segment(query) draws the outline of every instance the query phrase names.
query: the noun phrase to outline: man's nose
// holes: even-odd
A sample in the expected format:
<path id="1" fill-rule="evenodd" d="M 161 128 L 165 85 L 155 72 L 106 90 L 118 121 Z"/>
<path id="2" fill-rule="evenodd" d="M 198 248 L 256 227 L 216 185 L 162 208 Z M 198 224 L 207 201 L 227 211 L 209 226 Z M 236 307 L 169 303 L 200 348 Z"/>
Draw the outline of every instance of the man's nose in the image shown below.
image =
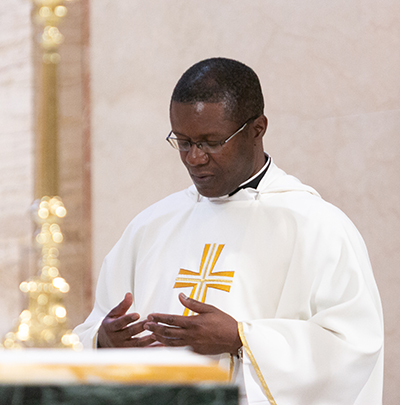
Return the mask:
<path id="1" fill-rule="evenodd" d="M 195 166 L 205 164 L 208 160 L 208 154 L 206 153 L 195 144 L 192 144 L 186 156 L 186 162 L 191 166 Z"/>

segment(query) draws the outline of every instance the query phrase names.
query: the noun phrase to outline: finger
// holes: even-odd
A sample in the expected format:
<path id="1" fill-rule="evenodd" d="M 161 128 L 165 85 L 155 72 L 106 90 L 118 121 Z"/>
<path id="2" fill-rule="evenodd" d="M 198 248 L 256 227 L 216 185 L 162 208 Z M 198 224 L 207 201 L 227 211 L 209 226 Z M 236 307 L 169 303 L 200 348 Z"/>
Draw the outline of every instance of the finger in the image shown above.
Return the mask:
<path id="1" fill-rule="evenodd" d="M 116 319 L 109 320 L 107 323 L 108 324 L 107 326 L 110 331 L 114 332 L 124 330 L 127 326 L 133 322 L 137 321 L 140 317 L 141 316 L 137 313 L 130 313 L 132 314 L 127 314 L 120 317 Z"/>
<path id="2" fill-rule="evenodd" d="M 133 300 L 133 296 L 129 291 L 125 296 L 123 300 L 107 314 L 107 317 L 114 318 L 120 317 L 126 313 L 132 304 Z"/>
<path id="3" fill-rule="evenodd" d="M 132 337 L 144 331 L 144 326 L 148 321 L 146 320 L 142 320 L 144 321 L 141 321 L 129 326 L 126 328 L 130 336 Z"/>
<path id="4" fill-rule="evenodd" d="M 125 342 L 124 347 L 144 347 L 148 346 L 156 341 L 156 339 L 154 335 L 148 335 L 146 336 L 135 338 L 130 339 Z"/>
<path id="5" fill-rule="evenodd" d="M 173 347 L 179 347 L 188 346 L 188 344 L 185 340 L 181 339 L 171 339 L 161 336 L 155 336 L 156 340 L 160 343 L 166 346 Z"/>
<path id="6" fill-rule="evenodd" d="M 151 331 L 158 338 L 159 336 L 164 337 L 170 339 L 184 339 L 187 335 L 187 334 L 186 330 L 178 327 L 170 327 L 152 322 L 149 322 L 145 324 L 144 328 L 147 330 Z"/>
<path id="7" fill-rule="evenodd" d="M 121 340 L 130 340 L 135 336 L 140 333 L 144 331 L 144 324 L 148 321 L 146 320 L 144 321 L 138 322 L 132 325 L 126 327 L 120 330 L 115 331 L 118 335 L 118 339 Z"/>
<path id="8" fill-rule="evenodd" d="M 148 315 L 148 318 L 147 318 L 149 322 L 161 323 L 173 326 L 177 326 L 183 328 L 187 327 L 187 323 L 188 317 L 176 315 L 155 313 Z"/>
<path id="9" fill-rule="evenodd" d="M 147 322 L 147 320 L 145 320 L 136 323 L 125 328 L 119 331 L 116 332 L 120 335 L 118 335 L 118 338 L 122 340 L 130 340 L 135 336 L 140 333 L 144 331 L 144 326 Z"/>
<path id="10" fill-rule="evenodd" d="M 183 306 L 199 314 L 201 313 L 205 313 L 214 312 L 216 308 L 214 306 L 207 304 L 201 302 L 190 298 L 185 295 L 184 293 L 180 293 L 179 295 L 179 299 Z"/>

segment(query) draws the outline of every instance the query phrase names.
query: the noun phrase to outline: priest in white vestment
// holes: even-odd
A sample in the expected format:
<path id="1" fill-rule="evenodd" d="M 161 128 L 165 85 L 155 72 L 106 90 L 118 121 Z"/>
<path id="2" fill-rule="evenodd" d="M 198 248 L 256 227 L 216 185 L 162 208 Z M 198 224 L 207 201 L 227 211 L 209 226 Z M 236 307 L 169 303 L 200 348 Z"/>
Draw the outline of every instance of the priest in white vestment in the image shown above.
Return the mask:
<path id="1" fill-rule="evenodd" d="M 190 348 L 198 353 L 215 356 L 231 367 L 233 381 L 241 386 L 244 404 L 317 405 L 377 405 L 382 403 L 383 355 L 383 321 L 380 300 L 364 242 L 354 225 L 340 210 L 323 200 L 315 190 L 279 169 L 263 150 L 262 138 L 267 128 L 262 92 L 257 76 L 250 68 L 239 62 L 223 58 L 212 58 L 195 64 L 180 78 L 172 96 L 170 111 L 172 131 L 166 139 L 176 148 L 194 183 L 189 189 L 174 194 L 149 207 L 134 219 L 105 260 L 99 276 L 94 309 L 85 322 L 75 329 L 86 347 L 142 347 L 154 344 Z"/>

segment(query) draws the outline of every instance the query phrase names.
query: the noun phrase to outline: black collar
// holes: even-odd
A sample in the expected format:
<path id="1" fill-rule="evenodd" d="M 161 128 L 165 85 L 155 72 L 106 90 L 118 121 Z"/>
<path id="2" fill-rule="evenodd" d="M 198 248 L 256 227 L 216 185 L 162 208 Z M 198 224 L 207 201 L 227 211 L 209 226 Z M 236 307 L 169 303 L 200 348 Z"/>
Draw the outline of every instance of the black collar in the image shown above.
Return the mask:
<path id="1" fill-rule="evenodd" d="M 261 172 L 260 174 L 250 181 L 241 185 L 239 187 L 229 194 L 229 196 L 231 196 L 235 194 L 240 190 L 242 189 L 249 188 L 257 189 L 258 186 L 270 166 L 271 162 L 271 160 L 270 156 L 266 154 L 265 156 L 267 165 L 266 166 Z"/>

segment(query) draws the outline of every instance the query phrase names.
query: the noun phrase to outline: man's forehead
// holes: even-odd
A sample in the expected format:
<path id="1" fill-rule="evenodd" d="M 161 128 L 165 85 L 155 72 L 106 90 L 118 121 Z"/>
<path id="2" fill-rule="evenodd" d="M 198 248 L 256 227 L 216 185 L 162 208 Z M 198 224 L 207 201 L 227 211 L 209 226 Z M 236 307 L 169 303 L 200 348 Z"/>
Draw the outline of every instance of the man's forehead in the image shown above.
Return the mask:
<path id="1" fill-rule="evenodd" d="M 194 109 L 196 113 L 200 113 L 204 111 L 205 107 L 205 103 L 201 101 L 200 102 L 196 102 L 194 105 Z"/>
<path id="2" fill-rule="evenodd" d="M 209 103 L 205 102 L 185 103 L 173 102 L 171 106 L 170 116 L 172 129 L 175 134 L 189 137 L 193 139 L 207 139 L 211 136 L 218 135 L 225 135 L 226 133 L 235 129 L 236 123 L 226 117 L 224 103 Z"/>
<path id="3" fill-rule="evenodd" d="M 199 117 L 206 116 L 207 118 L 216 117 L 223 120 L 229 120 L 226 116 L 226 104 L 224 101 L 218 102 L 211 102 L 199 101 L 191 103 L 184 103 L 172 101 L 171 105 L 170 114 L 172 119 L 173 117 L 177 118 L 181 116 L 181 118 L 188 118 L 191 116 Z"/>

